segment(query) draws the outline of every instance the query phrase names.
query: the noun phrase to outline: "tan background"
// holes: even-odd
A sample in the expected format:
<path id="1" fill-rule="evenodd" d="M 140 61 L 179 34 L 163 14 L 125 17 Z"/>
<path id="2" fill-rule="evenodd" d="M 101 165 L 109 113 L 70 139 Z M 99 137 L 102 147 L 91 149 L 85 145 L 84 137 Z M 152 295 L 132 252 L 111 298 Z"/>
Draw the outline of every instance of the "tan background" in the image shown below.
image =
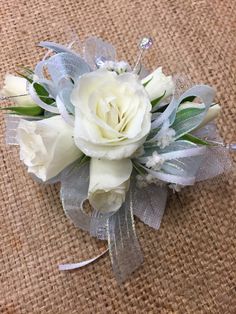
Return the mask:
<path id="1" fill-rule="evenodd" d="M 235 204 L 236 184 L 235 176 L 185 189 L 180 195 L 183 207 L 179 203 L 176 197 L 171 195 L 160 230 L 155 231 L 137 220 L 137 231 L 145 257 L 145 263 L 123 286 L 118 287 L 113 276 L 108 255 L 84 269 L 68 273 L 59 272 L 56 265 L 62 262 L 75 262 L 94 256 L 102 250 L 105 244 L 95 240 L 73 226 L 65 217 L 59 200 L 58 187 L 43 187 L 32 181 L 19 160 L 17 149 L 5 147 L 3 115 L 1 113 L 0 212 L 0 281 L 0 312 L 12 314 L 25 313 L 181 313 L 236 313 L 236 223 Z M 120 0 L 116 1 L 30 0 L 0 0 L 1 58 L 0 62 L 1 82 L 6 71 L 14 71 L 19 64 L 33 66 L 44 52 L 35 45 L 41 40 L 67 41 L 72 30 L 82 39 L 92 33 L 111 41 L 117 48 L 119 56 L 133 62 L 135 58 L 137 42 L 142 35 L 149 34 L 155 39 L 155 46 L 146 57 L 146 64 L 151 70 L 162 64 L 166 73 L 189 73 L 193 81 L 209 83 L 218 89 L 217 98 L 223 108 L 219 123 L 222 134 L 227 142 L 236 142 L 235 72 L 236 68 L 235 52 L 236 48 L 236 0 L 160 0 L 136 1 Z"/>

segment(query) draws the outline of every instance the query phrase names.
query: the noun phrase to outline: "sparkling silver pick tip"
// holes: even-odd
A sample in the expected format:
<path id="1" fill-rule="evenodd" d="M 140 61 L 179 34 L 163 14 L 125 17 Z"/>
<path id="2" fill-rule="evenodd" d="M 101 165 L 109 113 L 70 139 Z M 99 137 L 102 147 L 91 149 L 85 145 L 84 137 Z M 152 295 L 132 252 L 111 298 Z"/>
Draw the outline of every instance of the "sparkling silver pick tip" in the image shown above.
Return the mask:
<path id="1" fill-rule="evenodd" d="M 153 44 L 153 41 L 151 37 L 143 37 L 140 42 L 139 47 L 143 50 L 147 50 L 151 48 Z"/>
<path id="2" fill-rule="evenodd" d="M 230 143 L 232 144 L 228 144 L 227 147 L 231 152 L 236 152 L 236 143 Z"/>

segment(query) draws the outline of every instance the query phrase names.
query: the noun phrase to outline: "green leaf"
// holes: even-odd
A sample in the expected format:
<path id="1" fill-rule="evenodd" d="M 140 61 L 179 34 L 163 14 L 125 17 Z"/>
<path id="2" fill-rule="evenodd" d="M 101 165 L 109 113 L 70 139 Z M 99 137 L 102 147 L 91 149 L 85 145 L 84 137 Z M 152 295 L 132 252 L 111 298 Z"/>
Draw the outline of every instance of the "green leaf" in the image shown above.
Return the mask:
<path id="1" fill-rule="evenodd" d="M 33 86 L 37 94 L 41 100 L 45 103 L 49 105 L 53 104 L 56 101 L 53 98 L 49 97 L 49 94 L 45 88 L 40 84 L 35 82 L 34 84 L 33 82 Z"/>
<path id="2" fill-rule="evenodd" d="M 23 65 L 21 65 L 17 67 L 21 70 L 15 72 L 21 77 L 25 78 L 28 82 L 32 83 L 33 82 L 33 78 L 32 80 L 34 73 L 30 68 L 22 66 Z"/>
<path id="3" fill-rule="evenodd" d="M 161 100 L 165 95 L 166 94 L 166 90 L 161 96 L 151 101 L 151 103 L 152 107 L 156 106 Z"/>
<path id="4" fill-rule="evenodd" d="M 20 72 L 16 71 L 16 75 L 17 74 L 21 77 L 26 79 L 29 83 L 32 83 L 33 81 L 30 77 L 25 74 L 24 74 Z"/>
<path id="5" fill-rule="evenodd" d="M 192 135 L 193 134 L 186 133 L 188 134 L 186 134 L 179 138 L 179 140 L 185 140 L 195 144 L 202 145 L 212 145 L 208 142 L 203 140 L 202 139 Z"/>
<path id="6" fill-rule="evenodd" d="M 35 91 L 40 99 L 41 100 L 45 103 L 49 105 L 50 105 L 56 102 L 55 101 L 53 98 L 49 97 L 49 94 L 45 88 L 40 84 L 36 82 L 34 84 L 32 77 L 34 73 L 31 69 L 24 67 L 20 67 L 24 70 L 23 74 L 22 72 L 16 72 L 18 75 L 24 78 L 31 84 L 33 84 Z"/>
<path id="7" fill-rule="evenodd" d="M 15 107 L 10 107 L 0 108 L 0 110 L 8 110 L 12 111 L 12 112 L 20 115 L 33 116 L 38 116 L 43 114 L 43 109 L 38 106 L 30 107 L 23 107 L 17 106 Z"/>
<path id="8" fill-rule="evenodd" d="M 152 76 L 148 81 L 143 84 L 143 85 L 145 88 L 148 84 L 153 78 Z"/>
<path id="9" fill-rule="evenodd" d="M 204 115 L 205 109 L 195 108 L 188 108 L 178 111 L 176 114 L 175 120 L 171 127 L 176 131 L 176 135 L 175 137 L 176 139 L 180 137 L 194 129 L 202 122 Z"/>
<path id="10" fill-rule="evenodd" d="M 82 155 L 80 161 L 79 162 L 79 166 L 80 166 L 89 161 L 90 159 L 90 157 L 86 155 Z"/>
<path id="11" fill-rule="evenodd" d="M 34 71 L 28 67 L 23 65 L 17 65 L 17 67 L 21 69 L 26 73 L 33 75 L 34 73 Z"/>
<path id="12" fill-rule="evenodd" d="M 193 102 L 195 98 L 195 96 L 189 96 L 185 98 L 181 101 L 180 105 L 181 104 L 185 102 Z"/>
<path id="13" fill-rule="evenodd" d="M 146 175 L 147 173 L 147 172 L 143 167 L 142 168 L 138 162 L 132 161 L 133 167 L 136 172 L 141 175 Z"/>

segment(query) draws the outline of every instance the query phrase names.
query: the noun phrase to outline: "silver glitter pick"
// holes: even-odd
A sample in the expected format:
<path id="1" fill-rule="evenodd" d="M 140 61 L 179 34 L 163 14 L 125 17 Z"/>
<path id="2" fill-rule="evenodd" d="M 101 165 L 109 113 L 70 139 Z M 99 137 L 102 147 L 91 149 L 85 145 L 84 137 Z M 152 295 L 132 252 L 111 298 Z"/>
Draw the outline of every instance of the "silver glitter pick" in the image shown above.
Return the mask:
<path id="1" fill-rule="evenodd" d="M 140 50 L 138 55 L 137 60 L 134 66 L 133 71 L 137 73 L 139 73 L 141 70 L 141 61 L 144 51 L 145 51 L 151 48 L 153 44 L 153 41 L 151 37 L 143 37 L 140 42 L 139 45 L 139 50 Z"/>
<path id="2" fill-rule="evenodd" d="M 152 47 L 153 43 L 153 41 L 151 37 L 143 37 L 140 42 L 140 49 L 147 50 Z"/>

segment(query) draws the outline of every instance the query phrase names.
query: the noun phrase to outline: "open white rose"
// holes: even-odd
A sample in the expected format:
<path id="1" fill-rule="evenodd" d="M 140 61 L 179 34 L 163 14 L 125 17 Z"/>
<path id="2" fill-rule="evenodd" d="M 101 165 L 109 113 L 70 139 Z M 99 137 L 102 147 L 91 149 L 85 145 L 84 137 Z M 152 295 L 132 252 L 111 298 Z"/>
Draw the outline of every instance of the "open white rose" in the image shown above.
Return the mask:
<path id="1" fill-rule="evenodd" d="M 167 97 L 171 95 L 174 91 L 174 84 L 173 80 L 171 76 L 165 76 L 162 71 L 162 67 L 159 67 L 153 72 L 142 80 L 142 84 L 146 84 L 145 88 L 148 94 L 151 101 L 156 99 L 160 97 L 165 93 L 165 97 Z"/>
<path id="2" fill-rule="evenodd" d="M 115 159 L 121 159 L 129 157 L 143 144 L 151 126 L 151 105 L 147 93 L 136 75 L 132 73 L 119 74 L 103 69 L 102 69 L 82 75 L 71 94 L 71 101 L 75 108 L 75 120 L 74 137 L 76 145 L 87 155 L 94 158 Z"/>
<path id="3" fill-rule="evenodd" d="M 88 195 L 89 200 L 92 206 L 98 210 L 105 212 L 114 211 L 118 210 L 122 204 L 125 200 L 125 195 L 129 188 L 129 180 L 132 170 L 132 163 L 129 159 L 117 160 L 104 160 L 100 159 L 92 158 L 90 164 L 90 179 Z"/>
<path id="4" fill-rule="evenodd" d="M 3 96 L 13 96 L 29 94 L 27 90 L 27 81 L 25 78 L 16 76 L 9 74 L 8 73 L 5 77 L 4 85 L 2 91 L 1 89 L 0 94 Z M 26 95 L 26 96 L 15 97 L 11 99 L 19 106 L 25 106 L 23 107 L 32 106 L 37 106 L 35 102 L 32 99 L 30 95 Z"/>
<path id="5" fill-rule="evenodd" d="M 21 120 L 17 130 L 17 137 L 20 147 L 20 158 L 28 167 L 28 171 L 34 174 L 43 181 L 49 180 L 58 174 L 67 166 L 77 159 L 82 155 L 81 151 L 75 146 L 73 138 L 73 128 L 66 124 L 60 116 L 56 116 L 38 121 L 33 121 Z"/>

